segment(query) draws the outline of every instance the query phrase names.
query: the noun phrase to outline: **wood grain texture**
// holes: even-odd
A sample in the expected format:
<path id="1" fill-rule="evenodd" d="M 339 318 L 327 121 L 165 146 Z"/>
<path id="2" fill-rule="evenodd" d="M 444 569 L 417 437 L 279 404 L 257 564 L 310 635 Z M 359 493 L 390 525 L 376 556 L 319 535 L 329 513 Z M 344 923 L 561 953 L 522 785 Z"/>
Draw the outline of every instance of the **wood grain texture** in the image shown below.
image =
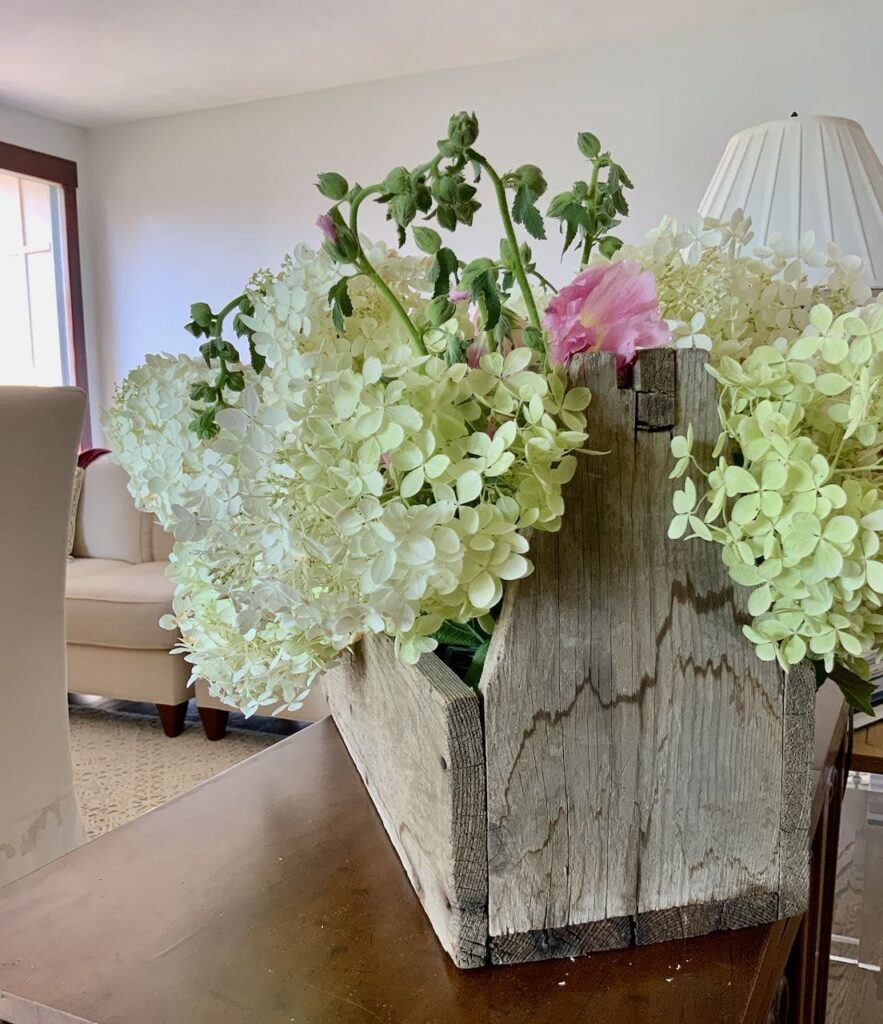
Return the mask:
<path id="1" fill-rule="evenodd" d="M 787 874 L 781 852 L 807 838 L 812 695 L 799 682 L 787 691 L 780 670 L 759 661 L 741 632 L 748 592 L 730 582 L 715 546 L 699 541 L 668 541 L 666 533 L 671 516 L 670 435 L 693 424 L 698 459 L 707 465 L 718 430 L 716 386 L 704 369 L 703 353 L 660 351 L 641 354 L 631 388 L 618 389 L 612 357 L 598 353 L 573 361 L 573 382 L 592 388 L 589 446 L 610 455 L 582 459 L 565 498 L 568 511 L 560 533 L 532 535 L 533 576 L 509 588 L 482 681 L 485 710 L 488 805 L 489 924 L 493 950 L 531 953 L 529 939 L 623 917 L 631 923 L 625 941 L 650 942 L 770 921 L 806 899 L 804 871 Z M 794 714 L 786 715 L 786 692 L 794 696 Z M 778 903 L 783 884 L 789 895 L 782 909 Z M 795 748 L 783 760 L 784 742 Z M 785 815 L 783 795 L 792 801 Z"/>
<path id="2" fill-rule="evenodd" d="M 479 698 L 435 656 L 424 656 L 416 667 L 403 664 L 396 656 L 391 641 L 370 635 L 345 656 L 343 667 L 326 675 L 322 685 L 336 724 L 441 943 L 459 967 L 478 967 L 487 961 L 487 870 L 484 754 Z"/>
<path id="3" fill-rule="evenodd" d="M 780 853 L 780 916 L 789 917 L 806 911 L 809 889 L 809 839 L 811 792 L 806 783 L 807 774 L 811 766 L 814 725 L 815 670 L 811 663 L 805 662 L 793 668 L 786 678 L 784 699 L 782 802 Z"/>
<path id="4" fill-rule="evenodd" d="M 332 721 L 328 718 L 254 756 L 178 798 L 0 890 L 0 1019 L 15 1024 L 286 1024 L 452 1024 L 762 1024 L 791 950 L 795 921 L 567 960 L 552 960 L 504 970 L 458 971 L 444 954 Z M 824 803 L 823 767 L 842 740 L 841 700 L 835 708 L 821 706 L 818 716 L 817 806 Z"/>

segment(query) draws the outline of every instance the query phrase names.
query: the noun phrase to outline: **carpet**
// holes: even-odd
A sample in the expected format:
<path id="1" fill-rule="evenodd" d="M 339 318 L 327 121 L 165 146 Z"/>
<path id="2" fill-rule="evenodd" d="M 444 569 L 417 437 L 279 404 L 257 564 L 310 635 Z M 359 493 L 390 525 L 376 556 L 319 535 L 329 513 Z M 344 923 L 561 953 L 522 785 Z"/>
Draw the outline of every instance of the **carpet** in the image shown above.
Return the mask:
<path id="1" fill-rule="evenodd" d="M 282 736 L 231 729 L 222 741 L 208 742 L 198 724 L 188 722 L 181 736 L 171 739 L 164 735 L 156 717 L 117 712 L 85 706 L 70 707 L 70 728 L 75 784 L 87 833 L 91 839 L 109 831 L 181 794 L 194 786 L 278 741 Z"/>

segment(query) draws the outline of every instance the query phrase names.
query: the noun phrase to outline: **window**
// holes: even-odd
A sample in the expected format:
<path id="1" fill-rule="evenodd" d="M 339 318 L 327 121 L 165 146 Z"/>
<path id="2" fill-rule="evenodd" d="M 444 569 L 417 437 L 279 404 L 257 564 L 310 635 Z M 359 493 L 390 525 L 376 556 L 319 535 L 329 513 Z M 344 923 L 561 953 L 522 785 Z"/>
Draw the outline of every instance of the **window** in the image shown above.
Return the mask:
<path id="1" fill-rule="evenodd" d="M 0 308 L 2 315 L 0 366 L 0 385 L 86 386 L 86 373 L 76 200 L 77 174 L 76 163 L 0 142 Z M 82 441 L 89 443 L 88 425 Z"/>

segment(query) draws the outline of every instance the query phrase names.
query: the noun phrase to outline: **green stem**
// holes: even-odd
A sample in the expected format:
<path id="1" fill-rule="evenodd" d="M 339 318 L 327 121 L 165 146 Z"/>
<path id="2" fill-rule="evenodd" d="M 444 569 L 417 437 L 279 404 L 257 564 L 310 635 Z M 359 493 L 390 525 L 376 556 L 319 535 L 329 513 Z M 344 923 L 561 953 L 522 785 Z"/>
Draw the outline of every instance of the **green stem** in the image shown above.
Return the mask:
<path id="1" fill-rule="evenodd" d="M 478 154 L 472 153 L 474 158 L 486 171 L 493 184 L 495 191 L 505 231 L 512 253 L 514 275 L 518 283 L 528 311 L 528 316 L 532 324 L 537 330 L 542 330 L 539 315 L 521 258 L 518 242 L 509 210 L 504 186 L 499 176 L 486 159 Z"/>
<path id="2" fill-rule="evenodd" d="M 600 168 L 600 161 L 594 161 L 592 175 L 589 190 L 589 197 L 594 209 L 595 201 L 595 193 L 597 186 Z M 587 231 L 581 258 L 581 270 L 586 267 L 595 239 L 594 236 Z"/>
<path id="3" fill-rule="evenodd" d="M 362 189 L 357 193 L 350 205 L 349 225 L 359 247 L 359 254 L 356 265 L 360 271 L 368 277 L 390 304 L 408 331 L 417 350 L 422 355 L 427 355 L 427 350 L 420 331 L 411 319 L 398 298 L 366 257 L 359 241 L 357 219 L 359 207 L 367 196 L 380 191 L 382 187 L 379 183 Z"/>
<path id="4" fill-rule="evenodd" d="M 220 338 L 223 322 L 227 315 L 240 305 L 245 296 L 244 292 L 226 304 L 216 315 L 210 336 L 214 338 Z"/>

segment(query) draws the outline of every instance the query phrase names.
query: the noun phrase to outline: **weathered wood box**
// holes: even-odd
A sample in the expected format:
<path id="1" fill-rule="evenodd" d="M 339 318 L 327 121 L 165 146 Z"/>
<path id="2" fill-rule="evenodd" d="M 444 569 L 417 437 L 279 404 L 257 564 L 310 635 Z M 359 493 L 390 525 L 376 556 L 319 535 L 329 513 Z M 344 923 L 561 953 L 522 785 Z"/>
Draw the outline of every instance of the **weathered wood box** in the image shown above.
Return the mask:
<path id="1" fill-rule="evenodd" d="M 412 668 L 397 661 L 390 642 L 372 636 L 358 645 L 340 669 L 326 676 L 325 691 L 338 727 L 442 945 L 460 968 L 560 957 L 763 923 L 803 911 L 808 891 L 809 782 L 815 678 L 808 664 L 785 676 L 775 665 L 761 662 L 741 633 L 747 593 L 729 581 L 715 545 L 667 540 L 672 491 L 669 437 L 694 425 L 697 455 L 706 462 L 718 430 L 716 390 L 699 351 L 642 353 L 629 387 L 618 387 L 612 356 L 595 354 L 575 360 L 571 377 L 591 388 L 590 446 L 609 455 L 583 457 L 565 498 L 567 509 L 561 533 L 532 535 L 533 576 L 509 587 L 477 695 L 432 654 Z"/>

